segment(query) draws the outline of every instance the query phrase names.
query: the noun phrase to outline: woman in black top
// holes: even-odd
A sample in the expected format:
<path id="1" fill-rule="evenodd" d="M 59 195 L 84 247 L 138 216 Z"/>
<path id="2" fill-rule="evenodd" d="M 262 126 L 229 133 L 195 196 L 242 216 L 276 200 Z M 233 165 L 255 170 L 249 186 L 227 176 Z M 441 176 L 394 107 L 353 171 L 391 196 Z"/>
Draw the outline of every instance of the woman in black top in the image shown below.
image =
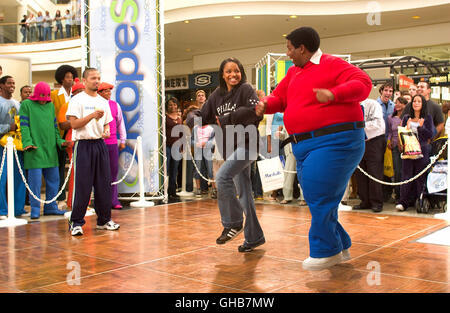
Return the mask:
<path id="1" fill-rule="evenodd" d="M 169 99 L 167 104 L 166 121 L 166 146 L 167 168 L 167 174 L 169 177 L 168 195 L 170 201 L 177 201 L 180 199 L 176 194 L 177 180 L 179 160 L 180 151 L 173 151 L 173 145 L 180 137 L 171 135 L 172 129 L 178 125 L 182 125 L 182 121 L 178 114 L 178 102 L 177 98 L 173 97 Z"/>
<path id="2" fill-rule="evenodd" d="M 194 111 L 187 119 L 187 124 L 192 127 L 194 123 L 198 125 L 214 124 L 217 147 L 225 162 L 218 171 L 216 178 L 218 204 L 224 229 L 220 237 L 216 239 L 216 244 L 223 244 L 237 236 L 243 229 L 245 239 L 243 244 L 237 248 L 239 252 L 250 252 L 256 247 L 265 243 L 264 235 L 256 215 L 250 175 L 250 164 L 257 159 L 259 135 L 257 129 L 259 122 L 262 118 L 258 117 L 255 112 L 255 106 L 259 100 L 252 86 L 246 82 L 246 75 L 242 65 L 236 58 L 228 58 L 221 63 L 219 71 L 219 79 L 220 85 L 212 94 L 200 110 Z M 247 218 L 243 227 L 243 212 Z"/>

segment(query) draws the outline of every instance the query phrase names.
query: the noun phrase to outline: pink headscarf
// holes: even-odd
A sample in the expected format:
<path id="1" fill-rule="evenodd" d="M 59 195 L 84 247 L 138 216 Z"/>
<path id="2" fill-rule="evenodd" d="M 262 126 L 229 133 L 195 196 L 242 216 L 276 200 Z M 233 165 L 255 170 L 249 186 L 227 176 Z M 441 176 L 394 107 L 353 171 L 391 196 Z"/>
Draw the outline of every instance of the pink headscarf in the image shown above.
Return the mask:
<path id="1" fill-rule="evenodd" d="M 33 95 L 29 97 L 30 100 L 37 101 L 45 101 L 50 102 L 51 100 L 50 94 L 51 90 L 49 85 L 47 83 L 43 82 L 38 82 L 40 83 L 37 83 L 34 89 Z"/>

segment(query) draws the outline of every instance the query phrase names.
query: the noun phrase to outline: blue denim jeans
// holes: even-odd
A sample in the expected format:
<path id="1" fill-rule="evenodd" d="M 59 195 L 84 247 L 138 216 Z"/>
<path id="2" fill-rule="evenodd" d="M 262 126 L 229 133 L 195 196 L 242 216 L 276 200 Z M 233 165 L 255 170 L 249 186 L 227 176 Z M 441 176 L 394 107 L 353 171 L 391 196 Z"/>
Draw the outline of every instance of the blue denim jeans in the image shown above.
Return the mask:
<path id="1" fill-rule="evenodd" d="M 46 201 L 54 198 L 58 192 L 59 184 L 59 171 L 58 167 L 54 167 L 50 168 L 46 168 L 28 169 L 28 180 L 29 186 L 31 190 L 36 196 L 40 198 L 41 192 L 42 176 L 44 176 L 46 187 Z M 30 195 L 31 217 L 40 217 L 40 209 L 41 205 L 40 202 Z M 58 210 L 58 207 L 55 200 L 52 203 L 44 205 L 44 213 L 49 213 Z"/>
<path id="2" fill-rule="evenodd" d="M 25 204 L 25 200 L 26 188 L 18 169 L 16 160 L 14 156 L 14 212 L 15 216 L 19 216 L 27 212 L 24 209 Z M 7 194 L 6 184 L 7 182 L 7 160 L 5 160 L 3 170 L 0 181 L 0 215 L 8 215 Z M 24 169 L 23 152 L 18 150 L 18 155 L 22 170 L 25 171 Z M 2 158 L 4 147 L 0 146 L 0 164 Z"/>
<path id="3" fill-rule="evenodd" d="M 250 166 L 257 156 L 257 152 L 251 153 L 243 147 L 238 147 L 225 161 L 219 170 L 216 176 L 216 181 L 218 201 L 222 224 L 226 228 L 237 228 L 242 226 L 243 222 L 243 212 L 246 216 L 244 228 L 245 243 L 250 246 L 258 243 L 264 239 L 264 234 L 257 218 L 252 191 L 252 187 L 250 175 Z M 237 192 L 240 196 L 237 200 Z"/>
<path id="4" fill-rule="evenodd" d="M 309 234 L 310 256 L 314 258 L 322 258 L 332 256 L 351 246 L 351 239 L 338 220 L 338 207 L 346 189 L 347 183 L 363 156 L 365 147 L 364 142 L 364 129 L 356 129 L 308 139 L 291 145 L 297 162 L 297 174 L 303 193 L 304 198 L 308 205 L 312 216 Z"/>

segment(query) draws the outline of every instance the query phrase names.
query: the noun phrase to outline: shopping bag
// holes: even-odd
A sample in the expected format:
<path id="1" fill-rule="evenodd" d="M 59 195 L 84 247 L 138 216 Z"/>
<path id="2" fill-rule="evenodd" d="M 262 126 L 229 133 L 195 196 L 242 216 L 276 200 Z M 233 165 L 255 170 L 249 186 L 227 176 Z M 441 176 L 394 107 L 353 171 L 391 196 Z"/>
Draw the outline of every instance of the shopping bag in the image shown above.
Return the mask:
<path id="1" fill-rule="evenodd" d="M 384 176 L 391 177 L 395 176 L 394 175 L 393 161 L 392 154 L 392 150 L 388 147 L 387 146 L 385 151 L 384 158 Z M 388 143 L 389 145 L 389 140 Z"/>
<path id="2" fill-rule="evenodd" d="M 13 143 L 17 151 L 23 151 L 22 138 L 20 130 L 20 120 L 18 115 L 16 115 L 15 118 L 15 123 L 17 127 L 16 131 L 11 131 L 7 133 L 0 138 L 0 145 L 4 147 L 6 147 L 7 143 L 7 139 L 8 137 L 12 137 L 13 139 Z"/>
<path id="3" fill-rule="evenodd" d="M 411 130 L 406 127 L 398 126 L 398 132 L 399 142 L 401 146 L 403 151 L 401 155 L 401 159 L 419 159 L 423 157 L 421 149 L 420 144 L 415 134 Z"/>
<path id="4" fill-rule="evenodd" d="M 257 162 L 257 164 L 261 180 L 263 191 L 267 192 L 283 188 L 284 180 L 284 172 L 283 168 L 282 163 L 279 157 L 273 157 L 275 158 L 265 159 Z"/>

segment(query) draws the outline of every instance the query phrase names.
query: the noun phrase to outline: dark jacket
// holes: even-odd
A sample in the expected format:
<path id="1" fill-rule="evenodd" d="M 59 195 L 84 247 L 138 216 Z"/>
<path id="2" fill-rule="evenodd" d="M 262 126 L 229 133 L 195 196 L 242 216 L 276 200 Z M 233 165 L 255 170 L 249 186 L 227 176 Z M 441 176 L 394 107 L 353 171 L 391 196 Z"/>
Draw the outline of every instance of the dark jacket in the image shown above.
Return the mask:
<path id="1" fill-rule="evenodd" d="M 259 100 L 252 86 L 246 82 L 237 86 L 228 92 L 218 87 L 211 95 L 207 101 L 200 110 L 196 110 L 187 116 L 186 124 L 191 128 L 195 125 L 218 124 L 217 120 L 218 118 L 222 130 L 223 140 L 218 136 L 216 128 L 216 141 L 219 151 L 225 160 L 238 146 L 245 146 L 248 150 L 255 146 L 258 150 L 259 134 L 257 129 L 262 117 L 258 117 L 255 112 L 255 107 Z M 246 127 L 253 124 L 255 127 L 248 128 L 250 132 L 241 133 L 238 128 L 235 128 L 234 141 L 227 139 L 227 125 L 240 125 Z M 201 117 L 201 121 L 196 120 Z"/>

